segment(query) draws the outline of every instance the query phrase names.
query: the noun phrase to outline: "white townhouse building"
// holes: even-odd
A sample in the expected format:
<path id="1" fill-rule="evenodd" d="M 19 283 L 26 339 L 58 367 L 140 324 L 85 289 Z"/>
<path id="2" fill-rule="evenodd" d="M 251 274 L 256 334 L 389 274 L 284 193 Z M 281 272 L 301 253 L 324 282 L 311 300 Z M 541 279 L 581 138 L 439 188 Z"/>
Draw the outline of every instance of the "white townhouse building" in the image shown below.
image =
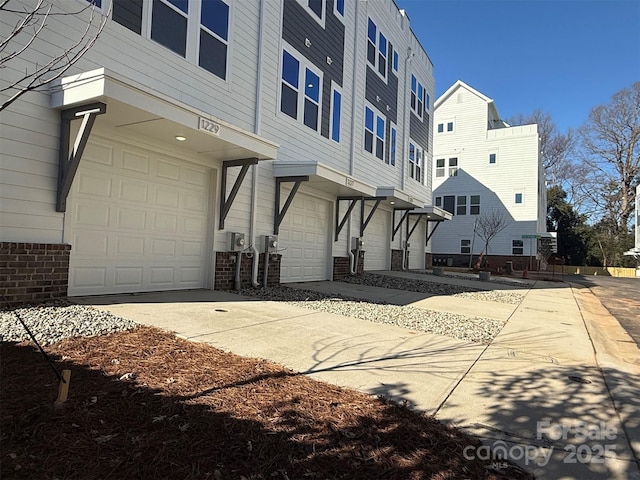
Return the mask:
<path id="1" fill-rule="evenodd" d="M 411 30 L 410 17 L 390 0 L 363 1 L 325 0 L 95 0 L 96 13 L 109 18 L 96 44 L 61 78 L 44 89 L 27 93 L 0 113 L 0 262 L 3 302 L 15 303 L 40 300 L 52 297 L 201 288 L 224 289 L 251 284 L 337 279 L 356 271 L 396 268 L 422 268 L 430 263 L 427 232 L 451 215 L 433 205 L 431 182 L 434 81 L 433 64 Z M 74 14 L 51 16 L 35 41 L 3 68 L 2 81 L 5 86 L 82 38 L 91 12 L 83 0 L 54 1 L 54 9 Z M 9 32 L 20 22 L 19 14 L 3 12 L 0 19 L 3 32 Z M 6 49 L 16 51 L 31 38 L 25 30 Z M 28 0 L 11 0 L 12 11 L 31 7 Z"/>
<path id="2" fill-rule="evenodd" d="M 485 245 L 477 233 L 477 223 L 483 215 L 502 214 L 506 227 L 489 243 L 488 260 L 491 267 L 504 267 L 506 261 L 513 261 L 514 268 L 523 269 L 537 266 L 536 259 L 538 244 L 537 237 L 546 237 L 546 183 L 541 159 L 537 125 L 510 126 L 500 118 L 494 101 L 461 81 L 456 81 L 435 103 L 433 130 L 434 142 L 433 167 L 432 171 L 434 204 L 453 214 L 453 219 L 439 226 L 432 236 L 433 263 L 467 267 L 475 264 Z"/>

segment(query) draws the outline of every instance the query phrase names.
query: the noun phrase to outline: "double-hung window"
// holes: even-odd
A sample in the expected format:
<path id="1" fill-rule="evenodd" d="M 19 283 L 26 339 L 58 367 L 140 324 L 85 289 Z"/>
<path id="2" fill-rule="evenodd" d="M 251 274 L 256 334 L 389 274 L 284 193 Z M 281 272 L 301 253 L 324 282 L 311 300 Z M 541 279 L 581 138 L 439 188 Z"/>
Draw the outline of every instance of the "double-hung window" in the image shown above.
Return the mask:
<path id="1" fill-rule="evenodd" d="M 154 40 L 178 54 L 186 58 L 187 34 L 187 26 L 189 13 L 187 0 L 153 0 L 153 6 L 151 28 L 151 39 Z"/>
<path id="2" fill-rule="evenodd" d="M 321 75 L 313 70 L 310 63 L 301 61 L 292 53 L 285 49 L 282 55 L 282 64 L 280 110 L 287 115 L 299 121 L 315 131 L 319 131 L 319 118 L 321 99 Z"/>
<path id="3" fill-rule="evenodd" d="M 441 159 L 436 159 L 436 177 L 444 177 L 445 175 L 445 159 L 443 158 L 439 158 Z"/>
<path id="4" fill-rule="evenodd" d="M 345 0 L 334 0 L 334 13 L 344 18 Z"/>
<path id="5" fill-rule="evenodd" d="M 512 254 L 515 255 L 523 255 L 524 251 L 524 244 L 523 240 L 519 239 L 514 239 L 516 240 L 512 240 Z"/>
<path id="6" fill-rule="evenodd" d="M 198 63 L 202 67 L 221 78 L 226 79 L 228 40 L 229 27 L 228 23 L 229 13 L 229 6 L 221 0 L 206 0 L 201 2 L 200 38 Z"/>
<path id="7" fill-rule="evenodd" d="M 332 140 L 338 143 L 340 142 L 341 126 L 342 92 L 334 85 L 332 88 L 331 107 L 330 126 L 330 132 Z"/>
<path id="8" fill-rule="evenodd" d="M 426 90 L 423 86 L 417 79 L 413 74 L 411 77 L 411 111 L 416 114 L 417 118 L 423 119 L 423 113 L 425 109 L 426 95 Z"/>
<path id="9" fill-rule="evenodd" d="M 384 79 L 387 80 L 388 63 L 389 43 L 386 37 L 379 29 L 370 17 L 368 20 L 367 39 L 367 60 L 378 74 Z"/>
<path id="10" fill-rule="evenodd" d="M 419 182 L 422 182 L 423 160 L 423 149 L 413 141 L 409 141 L 409 177 Z"/>
<path id="11" fill-rule="evenodd" d="M 390 165 L 395 166 L 396 161 L 397 149 L 397 128 L 391 124 L 390 131 L 390 136 L 389 161 Z"/>
<path id="12" fill-rule="evenodd" d="M 297 0 L 300 5 L 305 9 L 310 16 L 324 28 L 325 23 L 325 0 Z M 205 2 L 210 0 L 201 0 Z"/>
<path id="13" fill-rule="evenodd" d="M 469 239 L 461 239 L 460 242 L 460 253 L 463 254 L 470 254 L 471 252 L 471 240 Z"/>
<path id="14" fill-rule="evenodd" d="M 137 34 L 155 41 L 191 62 L 207 70 L 223 80 L 227 79 L 230 33 L 230 0 L 209 0 L 198 2 L 191 2 L 187 0 L 150 0 L 144 9 L 143 0 L 112 0 L 112 20 Z"/>
<path id="15" fill-rule="evenodd" d="M 463 195 L 464 196 L 457 196 L 456 216 L 457 215 L 466 215 L 467 211 L 467 196 Z"/>
<path id="16" fill-rule="evenodd" d="M 449 177 L 457 176 L 458 174 L 458 157 L 448 158 L 449 172 Z"/>
<path id="17" fill-rule="evenodd" d="M 370 107 L 366 106 L 365 111 L 364 147 L 366 151 L 373 154 L 380 159 L 384 161 L 385 143 L 385 134 L 386 122 L 385 118 L 377 113 Z"/>
<path id="18" fill-rule="evenodd" d="M 480 213 L 480 195 L 471 195 L 470 198 L 470 207 L 469 211 L 470 215 L 479 215 Z"/>

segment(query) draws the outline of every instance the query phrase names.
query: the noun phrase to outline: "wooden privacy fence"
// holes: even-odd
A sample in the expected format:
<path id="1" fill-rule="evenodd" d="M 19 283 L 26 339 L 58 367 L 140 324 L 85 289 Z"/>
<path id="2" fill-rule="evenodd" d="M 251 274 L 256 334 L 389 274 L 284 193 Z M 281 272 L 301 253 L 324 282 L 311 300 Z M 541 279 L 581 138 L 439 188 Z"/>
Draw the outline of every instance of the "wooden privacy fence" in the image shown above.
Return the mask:
<path id="1" fill-rule="evenodd" d="M 617 277 L 633 277 L 640 276 L 635 268 L 615 267 L 599 267 L 581 266 L 559 265 L 547 265 L 547 272 L 551 272 L 569 274 L 592 275 L 599 275 Z"/>

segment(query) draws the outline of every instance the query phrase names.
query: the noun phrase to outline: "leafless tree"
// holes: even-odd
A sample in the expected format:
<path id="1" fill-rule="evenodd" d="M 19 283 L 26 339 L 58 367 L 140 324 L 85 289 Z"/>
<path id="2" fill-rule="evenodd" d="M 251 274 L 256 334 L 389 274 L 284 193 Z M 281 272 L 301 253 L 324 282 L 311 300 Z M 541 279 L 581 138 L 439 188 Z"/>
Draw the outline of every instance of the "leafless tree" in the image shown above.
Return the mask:
<path id="1" fill-rule="evenodd" d="M 42 0 L 33 0 L 32 6 L 26 6 L 24 2 L 17 2 L 10 0 L 0 0 L 0 16 L 5 20 L 9 18 L 14 19 L 5 37 L 4 28 L 0 41 L 0 70 L 9 68 L 13 62 L 26 53 L 40 39 L 54 17 L 61 16 L 87 15 L 86 25 L 79 37 L 57 51 L 52 51 L 52 55 L 42 64 L 33 64 L 15 77 L 8 80 L 6 74 L 2 75 L 7 82 L 0 87 L 2 98 L 1 112 L 26 93 L 43 87 L 63 75 L 95 44 L 107 21 L 109 12 L 102 13 L 91 3 L 75 11 L 68 12 L 61 9 L 59 5 Z"/>
<path id="2" fill-rule="evenodd" d="M 602 217 L 612 221 L 619 232 L 627 232 L 629 219 L 633 212 L 635 196 L 635 187 L 640 181 L 640 82 L 636 82 L 629 88 L 625 88 L 614 94 L 608 104 L 598 106 L 592 109 L 586 122 L 579 130 L 582 148 L 582 157 L 584 164 L 588 166 L 588 173 L 582 185 L 586 193 L 600 210 Z"/>
<path id="3" fill-rule="evenodd" d="M 503 230 L 509 225 L 509 222 L 503 211 L 497 210 L 493 210 L 481 215 L 478 219 L 476 226 L 476 234 L 485 242 L 483 253 L 484 255 L 488 255 L 490 242 Z"/>
<path id="4" fill-rule="evenodd" d="M 568 160 L 573 151 L 575 143 L 575 134 L 570 128 L 565 134 L 561 134 L 558 130 L 550 115 L 538 109 L 528 115 L 520 114 L 507 121 L 511 125 L 520 125 L 537 124 L 540 143 L 540 147 L 543 166 L 548 177 L 553 183 L 556 183 L 557 170 L 563 166 Z"/>

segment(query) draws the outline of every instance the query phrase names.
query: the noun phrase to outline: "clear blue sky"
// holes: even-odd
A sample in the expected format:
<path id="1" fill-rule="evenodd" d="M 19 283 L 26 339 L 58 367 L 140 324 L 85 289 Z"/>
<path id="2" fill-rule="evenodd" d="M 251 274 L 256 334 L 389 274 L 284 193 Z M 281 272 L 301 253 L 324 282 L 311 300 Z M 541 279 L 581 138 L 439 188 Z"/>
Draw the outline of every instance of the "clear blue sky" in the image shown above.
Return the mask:
<path id="1" fill-rule="evenodd" d="M 396 4 L 408 13 L 413 30 L 433 62 L 437 97 L 459 79 L 493 99 L 502 118 L 506 119 L 521 113 L 528 114 L 539 108 L 550 114 L 561 132 L 582 125 L 592 107 L 608 103 L 614 93 L 640 80 L 640 0 L 395 0 Z"/>

